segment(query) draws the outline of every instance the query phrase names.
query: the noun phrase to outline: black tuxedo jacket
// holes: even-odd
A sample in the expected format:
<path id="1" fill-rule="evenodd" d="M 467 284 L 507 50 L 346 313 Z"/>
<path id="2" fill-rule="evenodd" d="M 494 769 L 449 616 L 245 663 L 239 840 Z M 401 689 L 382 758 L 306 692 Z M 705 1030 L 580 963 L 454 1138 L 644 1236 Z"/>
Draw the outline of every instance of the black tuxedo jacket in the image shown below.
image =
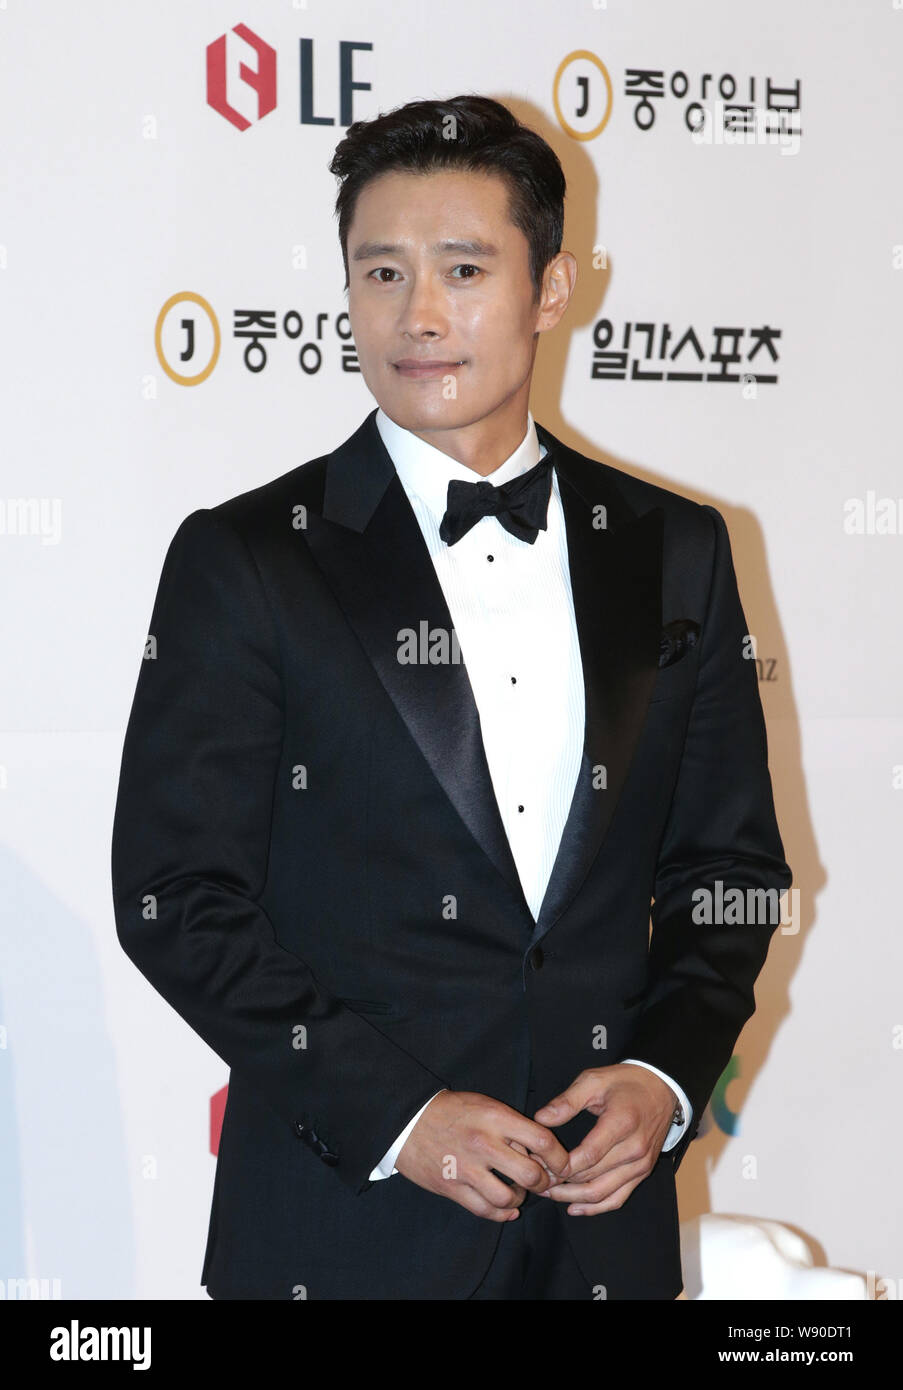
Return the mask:
<path id="1" fill-rule="evenodd" d="M 231 1068 L 202 1279 L 215 1299 L 467 1299 L 489 1266 L 502 1228 L 398 1175 L 371 1184 L 368 1174 L 415 1112 L 441 1086 L 484 1093 L 523 1111 L 532 1060 L 538 1106 L 587 1069 L 634 1056 L 678 1079 L 694 1107 L 693 1127 L 617 1211 L 583 1218 L 559 1210 L 580 1266 L 600 1297 L 673 1299 L 682 1288 L 674 1175 L 746 1019 L 777 918 L 727 925 L 693 920 L 696 889 L 785 889 L 791 882 L 775 817 L 755 663 L 743 657 L 744 620 L 722 515 L 573 451 L 537 425 L 559 476 L 585 685 L 585 750 L 572 804 L 538 922 L 526 904 L 496 803 L 465 663 L 399 662 L 401 630 L 451 632 L 451 617 L 415 516 L 375 424 L 375 409 L 344 445 L 260 487 L 183 520 L 166 554 L 124 747 L 111 850 L 117 937 L 139 970 Z M 584 1112 L 556 1132 L 570 1150 L 595 1121 Z"/>

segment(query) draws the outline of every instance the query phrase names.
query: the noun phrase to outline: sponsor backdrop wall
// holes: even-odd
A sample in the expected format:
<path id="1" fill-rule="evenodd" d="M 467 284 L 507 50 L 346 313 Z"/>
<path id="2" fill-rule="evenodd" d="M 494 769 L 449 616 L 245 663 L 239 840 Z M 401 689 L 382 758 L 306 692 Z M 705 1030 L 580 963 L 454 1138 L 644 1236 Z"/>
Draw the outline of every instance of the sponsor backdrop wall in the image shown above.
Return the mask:
<path id="1" fill-rule="evenodd" d="M 109 842 L 121 746 L 165 549 L 180 520 L 338 445 L 372 408 L 350 338 L 328 160 L 346 125 L 411 99 L 476 91 L 506 101 L 559 152 L 569 184 L 565 244 L 580 260 L 578 291 L 563 325 L 540 344 L 533 415 L 575 448 L 721 508 L 728 522 L 767 717 L 771 770 L 794 888 L 757 992 L 759 1002 L 678 1177 L 681 1213 L 756 1214 L 804 1234 L 817 1262 L 859 1271 L 891 1297 L 903 1284 L 899 1199 L 903 1028 L 900 860 L 903 790 L 899 600 L 903 515 L 899 441 L 903 216 L 899 169 L 903 8 L 889 0 L 760 0 L 756 6 L 705 0 L 414 3 L 122 3 L 0 0 L 2 413 L 2 958 L 0 978 L 0 1296 L 21 1296 L 24 1277 L 63 1297 L 205 1298 L 199 1283 L 227 1068 L 152 990 L 118 947 L 110 901 Z"/>

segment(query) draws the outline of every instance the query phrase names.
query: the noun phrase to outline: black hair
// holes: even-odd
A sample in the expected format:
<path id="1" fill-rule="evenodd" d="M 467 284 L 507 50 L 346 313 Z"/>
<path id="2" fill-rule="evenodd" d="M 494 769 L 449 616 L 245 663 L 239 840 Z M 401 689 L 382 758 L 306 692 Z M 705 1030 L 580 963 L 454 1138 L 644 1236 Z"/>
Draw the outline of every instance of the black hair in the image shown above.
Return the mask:
<path id="1" fill-rule="evenodd" d="M 560 163 L 553 149 L 538 133 L 519 122 L 509 109 L 493 99 L 474 94 L 463 94 L 449 99 L 413 101 L 369 120 L 353 122 L 338 145 L 328 168 L 340 181 L 335 209 L 348 289 L 348 233 L 360 191 L 369 180 L 389 171 L 428 173 L 448 168 L 495 173 L 508 185 L 510 221 L 521 230 L 529 243 L 529 267 L 536 302 L 540 296 L 543 273 L 548 263 L 562 248 L 566 180 Z"/>

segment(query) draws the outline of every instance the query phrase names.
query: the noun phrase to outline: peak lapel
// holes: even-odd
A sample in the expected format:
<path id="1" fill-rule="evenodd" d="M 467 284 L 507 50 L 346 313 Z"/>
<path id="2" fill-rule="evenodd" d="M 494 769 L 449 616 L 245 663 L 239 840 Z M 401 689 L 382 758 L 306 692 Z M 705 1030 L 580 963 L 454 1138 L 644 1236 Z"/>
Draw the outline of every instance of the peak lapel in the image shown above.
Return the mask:
<path id="1" fill-rule="evenodd" d="M 376 425 L 374 409 L 351 438 L 329 455 L 322 516 L 309 512 L 306 535 L 312 553 L 388 693 L 433 772 L 475 840 L 507 882 L 528 918 L 532 922 L 499 811 L 483 744 L 478 711 L 463 660 L 399 661 L 403 633 L 452 635 L 453 625 L 445 598 L 415 515 Z"/>
<path id="2" fill-rule="evenodd" d="M 310 549 L 395 706 L 463 822 L 509 886 L 528 921 L 532 921 L 497 804 L 483 744 L 478 711 L 463 661 L 403 662 L 398 660 L 401 631 L 452 634 L 452 620 L 418 523 L 377 428 L 374 409 L 356 432 L 328 458 L 322 518 L 310 511 L 306 533 Z M 538 436 L 553 455 L 565 518 L 569 565 L 585 688 L 584 750 L 570 810 L 532 940 L 538 941 L 562 914 L 580 888 L 605 837 L 627 775 L 657 673 L 661 614 L 662 509 L 636 516 L 601 466 L 570 450 L 537 423 Z"/>
<path id="3" fill-rule="evenodd" d="M 584 678 L 585 700 L 584 750 L 569 814 L 532 938 L 534 945 L 563 913 L 585 879 L 608 830 L 631 763 L 657 673 L 661 616 L 663 513 L 660 507 L 638 517 L 610 480 L 608 470 L 563 445 L 538 423 L 539 438 L 553 454 L 565 519 L 569 567 Z"/>

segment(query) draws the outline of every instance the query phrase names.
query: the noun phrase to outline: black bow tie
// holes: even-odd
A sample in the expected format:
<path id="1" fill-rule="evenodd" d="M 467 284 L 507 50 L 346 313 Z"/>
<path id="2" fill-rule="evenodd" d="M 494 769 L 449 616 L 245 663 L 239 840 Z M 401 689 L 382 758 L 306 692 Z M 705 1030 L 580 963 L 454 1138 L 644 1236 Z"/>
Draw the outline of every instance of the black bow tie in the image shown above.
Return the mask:
<path id="1" fill-rule="evenodd" d="M 497 516 L 499 521 L 512 535 L 530 544 L 534 543 L 539 530 L 548 528 L 547 516 L 552 482 L 551 459 L 548 452 L 534 467 L 498 488 L 485 479 L 475 483 L 453 480 L 448 483 L 447 508 L 440 527 L 440 538 L 452 546 L 484 516 Z"/>

